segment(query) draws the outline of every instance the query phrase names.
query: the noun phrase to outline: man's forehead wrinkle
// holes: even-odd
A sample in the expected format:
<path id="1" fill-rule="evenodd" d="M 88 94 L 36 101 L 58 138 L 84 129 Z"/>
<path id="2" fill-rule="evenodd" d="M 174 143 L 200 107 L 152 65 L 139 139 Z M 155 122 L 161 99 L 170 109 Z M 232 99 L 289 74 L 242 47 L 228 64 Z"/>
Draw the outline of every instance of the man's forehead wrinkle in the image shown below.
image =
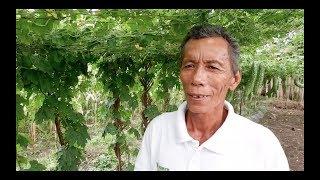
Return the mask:
<path id="1" fill-rule="evenodd" d="M 207 64 L 218 64 L 222 65 L 224 61 L 228 60 L 228 56 L 225 57 L 220 60 L 213 58 L 206 59 L 200 60 L 199 59 L 187 58 L 183 59 L 183 62 L 186 63 L 190 62 L 195 63 L 203 62 Z"/>

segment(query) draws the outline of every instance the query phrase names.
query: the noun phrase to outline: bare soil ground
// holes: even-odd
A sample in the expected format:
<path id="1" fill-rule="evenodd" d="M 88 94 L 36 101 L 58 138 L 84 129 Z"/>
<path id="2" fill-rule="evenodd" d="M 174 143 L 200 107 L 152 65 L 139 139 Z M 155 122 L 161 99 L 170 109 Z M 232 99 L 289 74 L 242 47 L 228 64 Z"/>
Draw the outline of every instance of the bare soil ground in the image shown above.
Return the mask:
<path id="1" fill-rule="evenodd" d="M 266 112 L 264 116 L 259 122 L 263 125 L 269 128 L 278 138 L 285 152 L 288 159 L 291 171 L 304 171 L 304 105 L 298 102 L 288 101 L 275 100 L 270 103 L 268 107 L 268 111 Z"/>

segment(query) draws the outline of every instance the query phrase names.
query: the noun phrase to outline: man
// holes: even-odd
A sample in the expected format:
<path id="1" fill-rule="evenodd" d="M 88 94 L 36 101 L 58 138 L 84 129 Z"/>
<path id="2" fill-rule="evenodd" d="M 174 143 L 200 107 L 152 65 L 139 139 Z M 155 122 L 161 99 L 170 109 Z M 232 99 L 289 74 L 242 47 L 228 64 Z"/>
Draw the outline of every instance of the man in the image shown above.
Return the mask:
<path id="1" fill-rule="evenodd" d="M 181 104 L 177 111 L 163 114 L 153 119 L 148 126 L 143 137 L 141 148 L 135 164 L 135 170 L 233 170 L 237 171 L 244 170 L 289 170 L 288 162 L 284 152 L 277 138 L 269 129 L 235 113 L 231 104 L 225 100 L 228 90 L 234 91 L 241 79 L 241 75 L 238 68 L 237 61 L 239 53 L 238 46 L 235 40 L 226 33 L 223 28 L 209 25 L 194 26 L 187 35 L 181 46 L 181 56 L 180 79 L 183 85 L 186 101 Z"/>

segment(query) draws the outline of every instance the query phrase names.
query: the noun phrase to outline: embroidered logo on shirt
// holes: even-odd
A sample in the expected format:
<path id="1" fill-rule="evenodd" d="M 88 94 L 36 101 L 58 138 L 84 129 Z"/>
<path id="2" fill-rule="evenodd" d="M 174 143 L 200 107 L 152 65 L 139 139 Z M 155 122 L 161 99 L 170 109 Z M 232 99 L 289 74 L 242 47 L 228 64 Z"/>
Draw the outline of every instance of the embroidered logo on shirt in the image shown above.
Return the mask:
<path id="1" fill-rule="evenodd" d="M 160 166 L 158 162 L 157 165 L 157 171 L 169 171 L 169 169 L 164 167 Z"/>

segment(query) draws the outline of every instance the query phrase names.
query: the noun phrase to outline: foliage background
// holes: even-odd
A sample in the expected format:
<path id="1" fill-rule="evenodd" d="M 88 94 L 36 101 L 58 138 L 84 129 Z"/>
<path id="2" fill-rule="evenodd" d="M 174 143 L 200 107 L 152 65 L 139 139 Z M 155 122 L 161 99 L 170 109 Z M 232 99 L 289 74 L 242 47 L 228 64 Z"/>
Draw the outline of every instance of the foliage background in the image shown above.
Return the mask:
<path id="1" fill-rule="evenodd" d="M 153 118 L 163 112 L 174 111 L 184 98 L 179 79 L 179 46 L 187 31 L 195 24 L 208 23 L 222 25 L 238 40 L 241 48 L 240 65 L 244 77 L 237 90 L 228 94 L 228 100 L 232 102 L 237 113 L 249 117 L 257 111 L 264 111 L 258 103 L 263 99 L 272 97 L 303 101 L 304 63 L 304 10 L 278 9 L 244 9 L 231 10 L 217 9 L 147 9 L 143 10 L 129 9 L 105 10 L 83 9 L 63 9 L 59 10 L 49 9 L 16 9 L 16 170 L 132 170 L 144 130 Z"/>

